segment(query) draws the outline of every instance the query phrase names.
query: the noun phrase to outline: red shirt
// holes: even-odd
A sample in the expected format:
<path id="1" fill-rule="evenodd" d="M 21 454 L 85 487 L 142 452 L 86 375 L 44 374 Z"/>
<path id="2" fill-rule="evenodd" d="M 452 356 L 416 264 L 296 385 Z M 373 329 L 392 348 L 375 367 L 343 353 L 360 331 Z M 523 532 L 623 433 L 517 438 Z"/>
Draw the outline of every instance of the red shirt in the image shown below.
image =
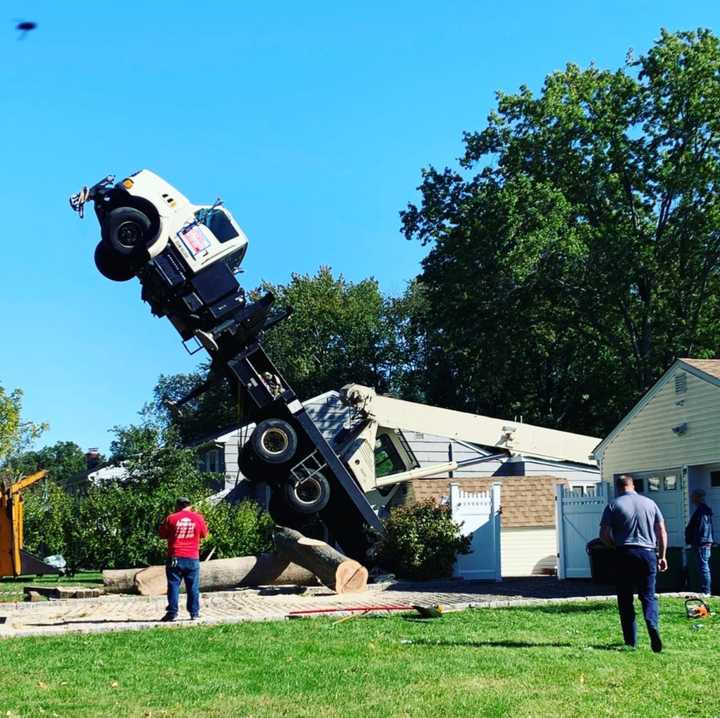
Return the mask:
<path id="1" fill-rule="evenodd" d="M 208 535 L 208 528 L 202 515 L 187 509 L 184 509 L 168 516 L 160 527 L 159 535 L 168 541 L 168 557 L 173 558 L 182 558 L 199 559 L 199 547 L 201 539 Z"/>

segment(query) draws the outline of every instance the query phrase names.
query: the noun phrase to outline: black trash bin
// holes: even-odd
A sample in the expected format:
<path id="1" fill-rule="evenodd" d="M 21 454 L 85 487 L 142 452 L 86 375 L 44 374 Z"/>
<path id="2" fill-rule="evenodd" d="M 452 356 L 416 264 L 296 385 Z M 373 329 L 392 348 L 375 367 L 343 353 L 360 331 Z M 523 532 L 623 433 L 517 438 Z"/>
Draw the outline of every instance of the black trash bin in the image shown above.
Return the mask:
<path id="1" fill-rule="evenodd" d="M 662 573 L 658 571 L 656 578 L 656 592 L 677 592 L 682 590 L 685 582 L 685 573 L 683 563 L 683 549 L 679 547 L 671 547 L 667 549 L 668 570 Z"/>
<path id="2" fill-rule="evenodd" d="M 616 549 L 607 546 L 598 538 L 592 540 L 587 544 L 586 548 L 589 558 L 591 573 L 591 578 L 593 583 L 606 585 L 615 584 L 616 580 Z"/>

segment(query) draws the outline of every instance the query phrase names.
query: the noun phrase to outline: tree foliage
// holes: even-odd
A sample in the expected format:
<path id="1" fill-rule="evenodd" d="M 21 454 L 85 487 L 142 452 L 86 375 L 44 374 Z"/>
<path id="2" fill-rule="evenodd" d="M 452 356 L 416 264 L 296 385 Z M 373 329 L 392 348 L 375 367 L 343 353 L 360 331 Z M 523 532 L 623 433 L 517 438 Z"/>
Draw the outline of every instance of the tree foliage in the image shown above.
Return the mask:
<path id="1" fill-rule="evenodd" d="M 678 355 L 712 356 L 720 345 L 720 202 L 717 185 L 720 174 L 720 44 L 710 31 L 663 33 L 647 54 L 614 71 L 570 66 L 549 76 L 537 96 L 524 86 L 517 94 L 501 95 L 483 130 L 465 134 L 465 153 L 458 169 L 424 170 L 419 207 L 411 204 L 402 216 L 405 235 L 431 245 L 420 279 L 425 299 L 428 394 L 440 404 L 501 416 L 523 415 L 536 423 L 603 434 Z"/>
<path id="2" fill-rule="evenodd" d="M 29 450 L 19 454 L 9 462 L 13 468 L 14 472 L 19 475 L 27 475 L 43 469 L 48 471 L 48 479 L 65 487 L 70 487 L 83 480 L 87 469 L 87 462 L 85 453 L 76 443 L 69 441 L 59 441 L 54 444 L 35 450 Z M 100 454 L 97 462 L 102 462 L 103 458 Z"/>
<path id="3" fill-rule="evenodd" d="M 371 278 L 355 283 L 334 275 L 328 267 L 321 267 L 315 275 L 293 275 L 285 285 L 266 285 L 254 295 L 270 290 L 275 295 L 277 309 L 293 308 L 292 315 L 266 333 L 262 342 L 266 351 L 302 400 L 351 382 L 364 383 L 386 392 L 404 386 L 402 367 L 406 366 L 397 328 L 405 321 L 400 300 L 389 299 L 382 294 L 376 281 Z M 153 400 L 146 408 L 147 415 L 177 429 L 184 442 L 191 442 L 232 425 L 244 422 L 243 401 L 225 380 L 216 384 L 198 398 L 190 402 L 178 412 L 169 410 L 168 402 L 180 399 L 207 379 L 209 366 L 205 365 L 195 373 L 161 376 L 155 388 Z"/>
<path id="4" fill-rule="evenodd" d="M 349 382 L 366 384 L 384 390 L 389 386 L 393 369 L 389 354 L 392 344 L 392 328 L 388 320 L 386 300 L 380 290 L 377 281 L 371 278 L 355 282 L 348 281 L 341 275 L 335 277 L 328 267 L 321 267 L 315 276 L 294 274 L 287 285 L 266 285 L 267 289 L 274 293 L 279 307 L 293 307 L 293 316 L 269 332 L 264 341 L 264 347 L 302 399 L 306 399 L 332 388 L 336 389 Z"/>
<path id="5" fill-rule="evenodd" d="M 28 449 L 32 444 L 47 428 L 47 423 L 35 423 L 23 418 L 22 413 L 22 392 L 19 388 L 8 393 L 0 384 L 0 473 L 8 475 L 13 481 L 21 476 L 14 464 L 18 456 Z"/>
<path id="6" fill-rule="evenodd" d="M 172 511 L 178 496 L 187 496 L 194 502 L 200 502 L 213 492 L 209 481 L 213 476 L 198 471 L 196 451 L 180 446 L 175 432 L 150 425 L 115 428 L 116 436 L 111 448 L 115 461 L 124 468 L 125 478 L 88 486 L 83 492 L 71 493 L 47 483 L 36 487 L 26 496 L 26 542 L 28 546 L 63 553 L 72 572 L 78 568 L 115 568 L 163 563 L 166 545 L 157 534 L 158 527 L 166 515 Z"/>
<path id="7" fill-rule="evenodd" d="M 214 503 L 206 501 L 199 506 L 210 528 L 210 534 L 203 544 L 203 549 L 207 554 L 211 552 L 215 559 L 243 556 L 250 556 L 269 551 L 272 547 L 272 532 L 274 523 L 270 515 L 254 502 L 245 500 L 235 505 L 225 501 Z"/>

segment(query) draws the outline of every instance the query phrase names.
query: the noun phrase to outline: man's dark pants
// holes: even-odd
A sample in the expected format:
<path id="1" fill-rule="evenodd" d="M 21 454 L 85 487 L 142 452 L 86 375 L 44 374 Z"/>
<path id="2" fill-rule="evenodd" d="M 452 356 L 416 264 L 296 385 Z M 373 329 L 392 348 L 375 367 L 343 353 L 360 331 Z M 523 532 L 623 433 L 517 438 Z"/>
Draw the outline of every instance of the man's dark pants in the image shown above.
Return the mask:
<path id="1" fill-rule="evenodd" d="M 658 603 L 655 593 L 655 587 L 657 568 L 657 557 L 654 550 L 635 547 L 619 547 L 617 551 L 617 600 L 624 640 L 627 645 L 635 646 L 637 635 L 634 604 L 634 593 L 637 592 L 643 609 L 643 613 L 647 628 L 651 638 L 658 635 Z"/>
<path id="2" fill-rule="evenodd" d="M 700 592 L 707 595 L 711 595 L 711 573 L 710 569 L 711 547 L 710 545 L 701 546 L 695 547 L 696 558 L 700 579 Z"/>
<path id="3" fill-rule="evenodd" d="M 168 587 L 168 605 L 166 610 L 167 614 L 173 617 L 177 616 L 181 581 L 184 580 L 187 597 L 187 609 L 192 617 L 198 616 L 200 611 L 199 598 L 199 560 L 187 558 L 171 558 L 166 565 L 166 572 Z"/>

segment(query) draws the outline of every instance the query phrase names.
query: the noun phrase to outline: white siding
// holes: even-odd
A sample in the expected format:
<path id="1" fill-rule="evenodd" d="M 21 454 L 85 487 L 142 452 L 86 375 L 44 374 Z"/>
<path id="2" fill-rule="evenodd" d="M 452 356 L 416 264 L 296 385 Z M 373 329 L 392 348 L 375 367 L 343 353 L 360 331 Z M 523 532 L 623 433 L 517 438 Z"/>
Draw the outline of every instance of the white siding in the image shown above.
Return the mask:
<path id="1" fill-rule="evenodd" d="M 675 371 L 670 372 L 655 390 L 651 390 L 647 400 L 602 450 L 601 467 L 603 480 L 611 481 L 616 473 L 667 469 L 693 465 L 709 464 L 720 460 L 720 387 L 678 367 Z M 687 391 L 676 395 L 674 377 L 684 372 L 687 377 Z M 680 434 L 672 432 L 672 428 L 687 422 L 687 430 Z"/>
<path id="2" fill-rule="evenodd" d="M 556 532 L 555 528 L 501 528 L 501 564 L 503 577 L 524 576 L 542 574 L 544 569 L 555 569 L 557 561 Z"/>
<path id="3" fill-rule="evenodd" d="M 580 465 L 575 463 L 565 462 L 555 462 L 536 459 L 525 459 L 524 464 L 523 475 L 527 476 L 540 475 L 545 476 L 550 475 L 565 479 L 573 485 L 592 485 L 596 483 L 600 480 L 599 470 L 596 466 L 590 465 Z"/>

